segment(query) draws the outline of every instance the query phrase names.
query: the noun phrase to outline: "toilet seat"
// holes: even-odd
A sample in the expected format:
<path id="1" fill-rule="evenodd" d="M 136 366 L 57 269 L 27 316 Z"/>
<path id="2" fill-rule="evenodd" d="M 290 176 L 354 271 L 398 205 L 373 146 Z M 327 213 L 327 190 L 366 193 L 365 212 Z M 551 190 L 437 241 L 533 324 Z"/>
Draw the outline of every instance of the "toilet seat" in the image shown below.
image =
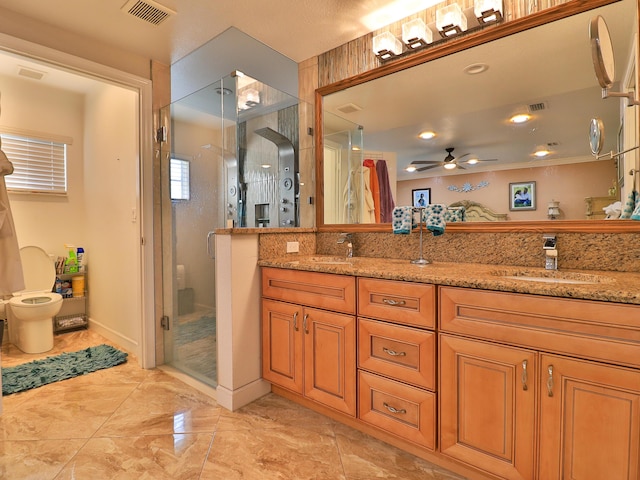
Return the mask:
<path id="1" fill-rule="evenodd" d="M 18 295 L 11 298 L 8 303 L 13 307 L 24 308 L 38 308 L 44 305 L 52 302 L 54 303 L 62 301 L 62 295 L 53 292 L 49 293 L 39 292 L 29 292 L 24 294 Z"/>

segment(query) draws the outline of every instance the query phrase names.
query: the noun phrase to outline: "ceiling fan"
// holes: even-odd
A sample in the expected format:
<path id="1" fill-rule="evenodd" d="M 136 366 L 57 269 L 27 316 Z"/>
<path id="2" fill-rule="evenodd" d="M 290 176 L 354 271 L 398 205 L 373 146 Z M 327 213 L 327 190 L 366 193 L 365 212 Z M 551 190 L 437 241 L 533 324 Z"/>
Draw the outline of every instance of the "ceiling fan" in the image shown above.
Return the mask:
<path id="1" fill-rule="evenodd" d="M 422 171 L 440 166 L 442 166 L 447 169 L 453 169 L 457 168 L 461 169 L 465 169 L 461 164 L 460 160 L 465 157 L 471 154 L 469 153 L 464 154 L 457 158 L 452 155 L 455 147 L 446 147 L 447 156 L 441 161 L 433 161 L 429 160 L 421 161 L 415 161 L 411 162 L 410 166 L 425 165 L 425 166 L 418 168 L 416 167 L 415 171 Z M 471 165 L 478 162 L 491 161 L 497 161 L 497 159 L 491 159 L 477 160 L 471 164 L 471 160 L 467 163 Z"/>

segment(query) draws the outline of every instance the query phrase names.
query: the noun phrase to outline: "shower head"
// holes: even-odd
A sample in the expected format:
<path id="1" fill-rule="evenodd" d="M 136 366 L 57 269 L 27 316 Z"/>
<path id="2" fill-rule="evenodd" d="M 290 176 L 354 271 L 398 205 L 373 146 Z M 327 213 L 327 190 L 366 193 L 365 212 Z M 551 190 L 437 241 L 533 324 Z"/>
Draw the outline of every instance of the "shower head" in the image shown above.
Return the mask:
<path id="1" fill-rule="evenodd" d="M 286 137 L 278 132 L 274 130 L 269 127 L 265 127 L 254 131 L 255 133 L 266 139 L 270 141 L 280 148 L 287 146 L 293 146 L 291 141 Z"/>

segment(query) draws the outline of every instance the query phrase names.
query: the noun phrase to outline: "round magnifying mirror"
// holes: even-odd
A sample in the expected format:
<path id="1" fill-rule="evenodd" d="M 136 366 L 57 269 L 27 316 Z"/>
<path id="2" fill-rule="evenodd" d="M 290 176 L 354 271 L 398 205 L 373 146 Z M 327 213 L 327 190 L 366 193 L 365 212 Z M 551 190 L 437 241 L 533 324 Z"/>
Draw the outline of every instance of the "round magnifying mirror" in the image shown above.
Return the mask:
<path id="1" fill-rule="evenodd" d="M 615 77 L 615 69 L 614 54 L 610 34 L 606 22 L 602 16 L 598 15 L 591 20 L 589 27 L 589 32 L 593 64 L 598 82 L 603 89 L 609 88 L 613 85 Z"/>
<path id="2" fill-rule="evenodd" d="M 597 118 L 592 118 L 590 123 L 589 138 L 590 143 L 590 147 L 592 154 L 596 156 L 601 153 L 604 142 L 604 125 L 601 119 Z"/>

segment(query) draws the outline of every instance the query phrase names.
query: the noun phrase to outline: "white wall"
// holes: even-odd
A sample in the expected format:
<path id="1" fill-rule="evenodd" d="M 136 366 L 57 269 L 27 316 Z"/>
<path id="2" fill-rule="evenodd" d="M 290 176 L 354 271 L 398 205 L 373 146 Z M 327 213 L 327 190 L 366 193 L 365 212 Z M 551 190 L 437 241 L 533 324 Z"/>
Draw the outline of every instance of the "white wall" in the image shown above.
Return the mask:
<path id="1" fill-rule="evenodd" d="M 139 353 L 141 337 L 141 314 L 140 219 L 138 163 L 138 136 L 137 93 L 123 88 L 103 84 L 87 95 L 86 103 L 85 144 L 85 168 L 84 183 L 86 191 L 85 202 L 86 215 L 84 220 L 89 274 L 90 316 L 93 327 L 104 329 L 103 334 L 108 337 L 116 337 L 123 346 Z"/>

